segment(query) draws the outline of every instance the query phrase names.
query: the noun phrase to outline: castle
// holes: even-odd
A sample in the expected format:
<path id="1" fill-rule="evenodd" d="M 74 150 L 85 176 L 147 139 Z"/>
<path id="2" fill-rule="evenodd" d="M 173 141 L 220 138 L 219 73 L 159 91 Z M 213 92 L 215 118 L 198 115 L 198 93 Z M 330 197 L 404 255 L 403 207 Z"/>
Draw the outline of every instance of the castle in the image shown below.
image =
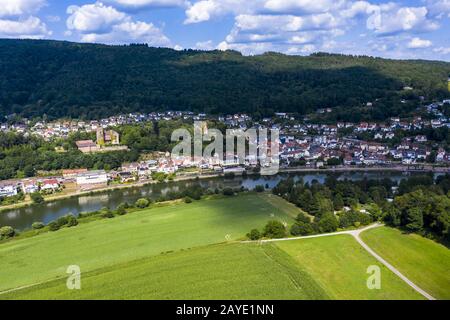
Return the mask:
<path id="1" fill-rule="evenodd" d="M 110 144 L 115 145 L 121 144 L 120 143 L 120 134 L 113 130 L 105 130 L 101 127 L 97 129 L 96 136 L 96 141 L 98 146 L 102 146 Z"/>

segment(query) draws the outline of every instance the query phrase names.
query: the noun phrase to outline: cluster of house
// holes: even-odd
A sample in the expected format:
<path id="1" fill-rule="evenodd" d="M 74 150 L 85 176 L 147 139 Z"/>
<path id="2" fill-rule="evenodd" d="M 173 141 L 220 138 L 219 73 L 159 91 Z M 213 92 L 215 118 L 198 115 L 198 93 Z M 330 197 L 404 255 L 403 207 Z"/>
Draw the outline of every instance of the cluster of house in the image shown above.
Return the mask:
<path id="1" fill-rule="evenodd" d="M 201 120 L 206 118 L 206 114 L 201 113 L 197 114 L 187 111 L 168 111 L 166 112 L 153 112 L 148 114 L 136 113 L 132 113 L 124 115 L 113 116 L 99 120 L 84 121 L 82 120 L 62 120 L 49 122 L 43 121 L 33 122 L 27 119 L 23 119 L 22 123 L 17 123 L 10 125 L 3 123 L 0 124 L 0 131 L 12 131 L 25 134 L 33 134 L 41 137 L 47 140 L 54 138 L 66 138 L 70 133 L 79 132 L 95 132 L 99 129 L 123 125 L 140 123 L 152 121 L 169 120 L 182 119 L 186 120 L 190 119 L 197 120 Z"/>
<path id="2" fill-rule="evenodd" d="M 52 193 L 57 191 L 61 189 L 63 182 L 61 178 L 55 177 L 54 178 L 32 179 L 15 180 L 3 181 L 0 182 L 0 198 L 7 197 L 16 196 L 21 192 L 24 194 L 29 194 L 37 192 L 47 193 Z"/>
<path id="3" fill-rule="evenodd" d="M 309 164 L 322 165 L 324 161 L 334 158 L 343 159 L 343 165 L 384 165 L 393 162 L 400 162 L 404 164 L 413 164 L 424 161 L 431 155 L 431 148 L 427 142 L 427 136 L 419 135 L 404 138 L 394 146 L 387 143 L 395 137 L 397 130 L 409 131 L 422 129 L 428 127 L 436 128 L 445 126 L 450 128 L 450 120 L 443 116 L 435 120 L 424 120 L 420 117 L 415 117 L 407 121 L 394 116 L 387 124 L 361 122 L 360 124 L 339 122 L 335 125 L 303 124 L 283 125 L 272 124 L 272 127 L 278 127 L 281 133 L 280 137 L 281 153 L 280 157 L 283 162 L 288 164 L 299 159 L 303 159 Z M 436 155 L 436 162 L 445 163 L 450 163 L 450 153 L 446 152 L 443 148 L 439 148 Z M 356 136 L 362 133 L 368 133 L 372 141 L 357 140 Z M 343 136 L 338 134 L 339 129 L 346 129 L 350 134 Z"/>
<path id="4" fill-rule="evenodd" d="M 332 158 L 343 159 L 342 163 L 345 165 L 386 165 L 395 162 L 400 162 L 407 165 L 425 161 L 427 157 L 431 154 L 430 148 L 420 143 L 415 142 L 413 138 L 406 138 L 397 146 L 390 148 L 385 144 L 377 142 L 371 142 L 348 138 L 339 138 L 336 136 L 306 136 L 300 139 L 295 139 L 292 137 L 282 137 L 281 161 L 288 164 L 293 161 L 301 159 L 305 160 L 307 165 L 313 164 L 319 167 Z M 446 153 L 444 149 L 440 148 L 436 157 L 436 162 L 445 162 L 450 163 L 450 153 Z"/>

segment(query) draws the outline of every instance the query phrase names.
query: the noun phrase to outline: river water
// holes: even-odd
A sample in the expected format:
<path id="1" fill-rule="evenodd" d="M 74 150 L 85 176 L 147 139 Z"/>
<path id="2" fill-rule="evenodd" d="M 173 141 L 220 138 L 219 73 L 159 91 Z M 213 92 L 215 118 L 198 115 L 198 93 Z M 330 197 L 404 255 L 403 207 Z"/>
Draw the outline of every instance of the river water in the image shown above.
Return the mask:
<path id="1" fill-rule="evenodd" d="M 113 190 L 87 195 L 78 196 L 54 201 L 38 205 L 34 204 L 29 206 L 0 212 L 0 226 L 11 226 L 18 230 L 23 230 L 31 227 L 32 223 L 38 221 L 45 223 L 45 224 L 62 216 L 70 213 L 77 215 L 81 212 L 90 212 L 98 210 L 104 207 L 108 207 L 114 210 L 120 203 L 127 202 L 131 204 L 138 199 L 144 197 L 156 199 L 170 191 L 182 191 L 196 183 L 200 183 L 204 187 L 210 188 L 239 187 L 243 186 L 252 190 L 257 185 L 267 185 L 272 189 L 280 180 L 291 176 L 296 180 L 303 178 L 304 182 L 310 182 L 316 180 L 323 182 L 328 175 L 333 174 L 339 179 L 360 180 L 365 178 L 370 179 L 378 179 L 389 178 L 397 182 L 408 176 L 400 172 L 371 172 L 345 172 L 337 174 L 335 173 L 310 173 L 280 174 L 272 176 L 255 176 L 228 178 L 220 178 L 202 179 L 198 182 L 194 181 L 183 181 L 155 184 L 151 184 L 140 187 L 133 187 Z"/>

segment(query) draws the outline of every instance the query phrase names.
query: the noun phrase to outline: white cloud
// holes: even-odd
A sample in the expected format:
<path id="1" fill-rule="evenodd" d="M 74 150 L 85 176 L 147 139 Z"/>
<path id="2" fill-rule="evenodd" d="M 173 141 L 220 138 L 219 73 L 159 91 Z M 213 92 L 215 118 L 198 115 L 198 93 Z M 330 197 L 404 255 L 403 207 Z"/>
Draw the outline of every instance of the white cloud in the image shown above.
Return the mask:
<path id="1" fill-rule="evenodd" d="M 291 14 L 298 13 L 302 14 L 315 13 L 322 13 L 327 12 L 338 9 L 343 7 L 347 1 L 345 0 L 267 0 L 264 5 L 264 8 L 272 12 L 277 13 L 287 13 Z"/>
<path id="2" fill-rule="evenodd" d="M 260 7 L 261 9 L 264 3 L 262 0 L 201 0 L 190 6 L 186 11 L 186 17 L 185 24 L 204 22 L 216 17 L 225 15 L 231 13 L 235 15 L 244 14 L 251 14 L 257 12 Z"/>
<path id="3" fill-rule="evenodd" d="M 407 45 L 408 48 L 412 49 L 427 48 L 432 46 L 432 42 L 430 40 L 426 40 L 418 38 L 419 37 L 415 37 L 411 39 Z"/>
<path id="4" fill-rule="evenodd" d="M 427 17 L 428 11 L 426 7 L 402 7 L 393 9 L 384 11 L 380 9 L 378 10 L 369 17 L 366 24 L 368 29 L 373 30 L 376 34 L 385 35 L 394 34 L 404 32 L 419 32 L 436 30 L 439 26 L 438 24 Z"/>
<path id="5" fill-rule="evenodd" d="M 170 46 L 170 41 L 159 28 L 150 23 L 139 21 L 133 21 L 132 17 L 110 6 L 105 5 L 100 2 L 81 6 L 69 6 L 66 13 L 70 14 L 67 20 L 67 25 L 68 31 L 74 31 L 79 35 L 82 42 L 92 42 L 112 44 L 123 44 L 137 42 L 141 42 L 156 46 Z"/>
<path id="6" fill-rule="evenodd" d="M 47 28 L 46 24 L 40 20 L 41 19 L 32 15 L 38 12 L 42 7 L 46 5 L 46 0 L 1 0 L 0 7 L 0 37 L 13 38 L 44 38 L 52 34 Z"/>
<path id="7" fill-rule="evenodd" d="M 61 20 L 60 16 L 54 15 L 47 15 L 46 18 L 47 21 L 50 22 L 54 23 L 57 22 L 61 21 Z"/>
<path id="8" fill-rule="evenodd" d="M 446 55 L 450 55 L 450 47 L 439 47 L 432 50 L 434 51 L 434 52 L 439 54 Z"/>
<path id="9" fill-rule="evenodd" d="M 26 14 L 31 14 L 35 13 L 44 6 L 46 5 L 46 0 L 1 0 L 0 7 L 0 17 L 5 17 L 18 16 Z"/>
<path id="10" fill-rule="evenodd" d="M 163 34 L 161 30 L 152 24 L 138 21 L 139 22 L 125 22 L 113 26 L 110 32 L 101 34 L 95 33 L 88 33 L 81 36 L 81 41 L 86 42 L 90 42 L 112 44 L 124 44 L 136 42 L 143 42 L 153 46 L 170 46 L 170 40 Z"/>
<path id="11" fill-rule="evenodd" d="M 198 42 L 196 43 L 195 48 L 199 50 L 211 50 L 215 49 L 215 48 L 214 44 L 212 40 L 206 40 L 208 41 Z"/>
<path id="12" fill-rule="evenodd" d="M 242 31 L 254 31 L 259 33 L 264 32 L 276 31 L 280 32 L 306 31 L 304 30 L 330 29 L 335 28 L 343 24 L 343 21 L 329 13 L 318 14 L 305 16 L 283 15 L 240 15 L 236 17 L 236 22 L 235 27 Z"/>
<path id="13" fill-rule="evenodd" d="M 111 30 L 112 26 L 118 23 L 123 22 L 129 19 L 126 14 L 121 12 L 110 6 L 106 6 L 102 3 L 98 2 L 97 3 L 84 5 L 80 7 L 78 6 L 69 6 L 66 12 L 70 15 L 66 22 L 68 30 L 76 30 L 85 33 L 105 33 Z"/>
<path id="14" fill-rule="evenodd" d="M 30 16 L 29 18 L 16 20 L 0 19 L 0 37 L 11 38 L 29 38 L 40 39 L 52 34 L 47 29 L 46 25 L 40 19 L 36 17 Z"/>
<path id="15" fill-rule="evenodd" d="M 189 4 L 187 0 L 105 0 L 105 2 L 110 3 L 124 9 L 129 9 L 136 10 L 146 8 L 154 8 L 158 7 L 162 8 L 181 7 L 187 7 Z"/>
<path id="16" fill-rule="evenodd" d="M 447 17 L 450 17 L 450 0 L 427 0 L 426 4 L 429 11 L 430 15 L 434 16 L 440 19 L 446 16 L 447 14 Z"/>

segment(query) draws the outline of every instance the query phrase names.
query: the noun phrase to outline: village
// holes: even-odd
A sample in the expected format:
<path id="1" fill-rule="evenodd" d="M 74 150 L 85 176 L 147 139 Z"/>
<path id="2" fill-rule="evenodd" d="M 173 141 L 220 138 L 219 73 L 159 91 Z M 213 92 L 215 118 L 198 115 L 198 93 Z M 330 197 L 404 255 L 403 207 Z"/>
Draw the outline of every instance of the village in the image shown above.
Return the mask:
<path id="1" fill-rule="evenodd" d="M 254 121 L 249 115 L 241 114 L 222 116 L 213 116 L 201 113 L 176 111 L 121 115 L 98 120 L 86 121 L 79 120 L 46 122 L 38 121 L 32 124 L 28 121 L 13 125 L 1 124 L 0 129 L 5 132 L 11 131 L 26 135 L 37 135 L 48 141 L 57 138 L 66 138 L 73 132 L 95 132 L 96 140 L 85 140 L 75 141 L 79 151 L 87 154 L 91 153 L 117 151 L 128 152 L 128 146 L 121 145 L 120 134 L 113 128 L 127 124 L 135 124 L 162 120 L 169 121 L 181 119 L 187 122 L 214 120 L 224 124 L 226 128 L 246 130 L 250 128 L 260 129 L 265 128 L 279 130 L 278 155 L 280 169 L 306 169 L 367 168 L 371 167 L 388 168 L 396 167 L 420 169 L 425 165 L 449 169 L 450 153 L 434 141 L 429 141 L 425 134 L 409 135 L 427 128 L 435 129 L 445 127 L 450 128 L 450 121 L 440 110 L 441 106 L 450 100 L 445 100 L 440 103 L 434 103 L 425 107 L 426 112 L 432 116 L 428 121 L 419 116 L 408 119 L 393 117 L 385 123 L 375 123 L 363 122 L 359 123 L 339 122 L 333 125 L 312 123 L 304 119 L 298 120 L 292 114 L 277 112 L 272 117 Z M 258 172 L 260 161 L 248 154 L 245 159 L 214 157 L 207 159 L 189 157 L 171 157 L 170 152 L 156 152 L 152 158 L 133 163 L 124 163 L 118 170 L 90 170 L 84 168 L 61 170 L 58 175 L 43 176 L 5 181 L 0 181 L 0 198 L 24 196 L 38 192 L 44 195 L 60 193 L 75 193 L 123 185 L 156 181 L 172 180 L 176 176 L 187 176 L 194 177 L 202 174 L 235 175 Z M 319 113 L 331 111 L 325 109 L 319 109 Z"/>

